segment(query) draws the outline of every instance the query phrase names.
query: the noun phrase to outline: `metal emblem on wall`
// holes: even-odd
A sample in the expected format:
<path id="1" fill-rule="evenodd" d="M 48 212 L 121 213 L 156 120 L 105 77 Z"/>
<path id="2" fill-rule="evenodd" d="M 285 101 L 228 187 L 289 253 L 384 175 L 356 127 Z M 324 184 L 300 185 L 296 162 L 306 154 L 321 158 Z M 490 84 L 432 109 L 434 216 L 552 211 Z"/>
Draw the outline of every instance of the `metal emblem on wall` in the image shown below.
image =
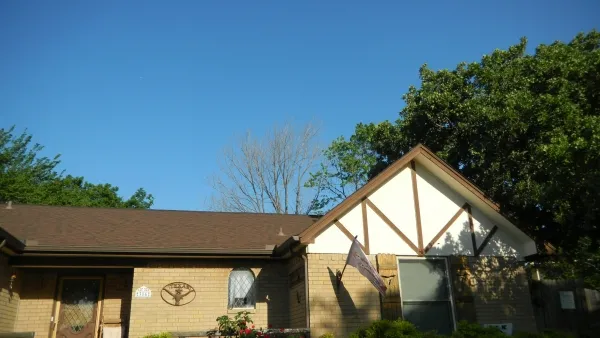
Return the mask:
<path id="1" fill-rule="evenodd" d="M 180 282 L 176 282 L 165 285 L 162 289 L 161 292 L 161 298 L 167 303 L 174 306 L 182 306 L 188 304 L 194 300 L 196 295 L 194 288 L 190 285 L 186 283 Z"/>

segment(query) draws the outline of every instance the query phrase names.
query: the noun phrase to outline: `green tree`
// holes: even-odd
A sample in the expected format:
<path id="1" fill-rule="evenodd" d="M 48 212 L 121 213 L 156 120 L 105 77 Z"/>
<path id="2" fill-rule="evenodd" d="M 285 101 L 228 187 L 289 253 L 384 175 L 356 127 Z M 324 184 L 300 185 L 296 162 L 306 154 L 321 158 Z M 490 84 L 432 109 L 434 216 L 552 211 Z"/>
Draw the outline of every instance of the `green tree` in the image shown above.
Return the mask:
<path id="1" fill-rule="evenodd" d="M 329 208 L 345 199 L 355 191 L 365 184 L 368 179 L 370 170 L 376 163 L 375 155 L 362 142 L 358 142 L 358 138 L 354 136 L 347 141 L 342 137 L 335 139 L 329 147 L 323 151 L 324 161 L 320 166 L 319 170 L 310 174 L 309 180 L 305 183 L 305 187 L 313 188 L 319 191 L 313 202 L 313 209 L 314 213 L 319 214 L 325 213 Z"/>
<path id="2" fill-rule="evenodd" d="M 14 126 L 6 130 L 0 128 L 0 201 L 12 201 L 16 203 L 71 206 L 130 208 L 142 208 L 146 209 L 152 206 L 154 198 L 142 188 L 138 189 L 128 200 L 118 195 L 119 188 L 108 184 L 93 184 L 86 181 L 83 177 L 65 176 L 63 172 L 57 173 L 56 169 L 60 162 L 60 154 L 51 158 L 40 156 L 43 146 L 36 144 L 32 144 L 32 136 L 25 131 L 20 135 L 14 136 Z"/>
<path id="3" fill-rule="evenodd" d="M 539 241 L 550 241 L 563 253 L 546 265 L 548 275 L 565 277 L 582 276 L 591 284 L 600 287 L 599 239 L 600 203 L 600 32 L 592 31 L 586 34 L 579 34 L 569 43 L 558 42 L 538 46 L 533 54 L 526 54 L 526 38 L 506 50 L 497 50 L 476 62 L 459 64 L 455 69 L 434 71 L 425 65 L 420 69 L 421 87 L 411 86 L 403 98 L 406 104 L 395 122 L 386 121 L 378 124 L 358 124 L 353 138 L 376 156 L 376 164 L 371 167 L 370 176 L 375 175 L 418 143 L 423 143 L 485 191 L 490 197 L 501 205 L 503 213 L 522 229 Z"/>

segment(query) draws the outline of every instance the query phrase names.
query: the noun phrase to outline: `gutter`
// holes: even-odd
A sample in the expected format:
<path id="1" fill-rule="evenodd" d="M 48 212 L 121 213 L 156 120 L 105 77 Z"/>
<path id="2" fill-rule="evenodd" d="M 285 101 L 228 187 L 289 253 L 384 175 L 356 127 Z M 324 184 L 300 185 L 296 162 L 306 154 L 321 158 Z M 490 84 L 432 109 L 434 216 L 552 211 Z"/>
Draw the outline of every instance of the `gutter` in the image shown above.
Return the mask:
<path id="1" fill-rule="evenodd" d="M 110 254 L 113 255 L 117 254 L 129 255 L 133 254 L 148 255 L 188 255 L 193 256 L 214 255 L 237 256 L 243 255 L 256 256 L 272 256 L 274 251 L 275 246 L 271 245 L 267 245 L 264 249 L 235 249 L 213 248 L 163 248 L 141 247 L 110 247 L 88 246 L 62 246 L 42 245 L 28 244 L 23 252 L 25 254 L 58 254 L 81 253 L 96 255 Z"/>

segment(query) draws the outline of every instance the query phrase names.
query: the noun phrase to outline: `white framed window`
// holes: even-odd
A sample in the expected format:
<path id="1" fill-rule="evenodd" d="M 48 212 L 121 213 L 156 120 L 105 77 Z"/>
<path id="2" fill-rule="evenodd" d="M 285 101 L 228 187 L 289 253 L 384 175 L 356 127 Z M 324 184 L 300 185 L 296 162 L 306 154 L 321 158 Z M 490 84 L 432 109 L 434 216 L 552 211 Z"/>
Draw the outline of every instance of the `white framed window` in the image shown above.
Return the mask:
<path id="1" fill-rule="evenodd" d="M 256 300 L 256 295 L 255 278 L 254 274 L 250 269 L 244 268 L 237 268 L 232 270 L 229 276 L 228 285 L 228 308 L 233 309 L 244 309 L 255 308 Z"/>
<path id="2" fill-rule="evenodd" d="M 413 323 L 421 330 L 426 331 L 435 330 L 441 334 L 450 334 L 455 328 L 455 317 L 448 263 L 446 257 L 398 257 L 399 279 L 403 318 Z"/>

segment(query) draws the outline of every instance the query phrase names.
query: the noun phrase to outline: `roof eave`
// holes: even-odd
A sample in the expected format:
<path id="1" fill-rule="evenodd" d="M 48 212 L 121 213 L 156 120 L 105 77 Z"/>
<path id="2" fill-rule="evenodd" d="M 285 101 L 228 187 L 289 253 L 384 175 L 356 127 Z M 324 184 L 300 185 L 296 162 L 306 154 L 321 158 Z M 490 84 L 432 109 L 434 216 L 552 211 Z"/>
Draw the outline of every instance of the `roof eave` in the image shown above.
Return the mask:
<path id="1" fill-rule="evenodd" d="M 274 246 L 269 245 L 262 249 L 237 249 L 215 248 L 163 248 L 141 247 L 106 247 L 84 246 L 63 246 L 41 245 L 27 246 L 23 251 L 24 254 L 58 254 L 81 253 L 99 255 L 108 254 L 112 255 L 116 254 L 131 255 L 186 255 L 195 256 L 210 255 L 239 256 L 272 256 L 274 251 Z"/>
<path id="2" fill-rule="evenodd" d="M 288 257 L 291 252 L 295 252 L 298 246 L 302 245 L 301 241 L 299 236 L 292 236 L 289 238 L 283 243 L 275 248 L 274 252 L 274 256 L 281 257 Z"/>
<path id="3" fill-rule="evenodd" d="M 0 244 L 16 252 L 22 252 L 26 245 L 17 238 L 6 230 L 4 228 L 0 227 Z"/>

